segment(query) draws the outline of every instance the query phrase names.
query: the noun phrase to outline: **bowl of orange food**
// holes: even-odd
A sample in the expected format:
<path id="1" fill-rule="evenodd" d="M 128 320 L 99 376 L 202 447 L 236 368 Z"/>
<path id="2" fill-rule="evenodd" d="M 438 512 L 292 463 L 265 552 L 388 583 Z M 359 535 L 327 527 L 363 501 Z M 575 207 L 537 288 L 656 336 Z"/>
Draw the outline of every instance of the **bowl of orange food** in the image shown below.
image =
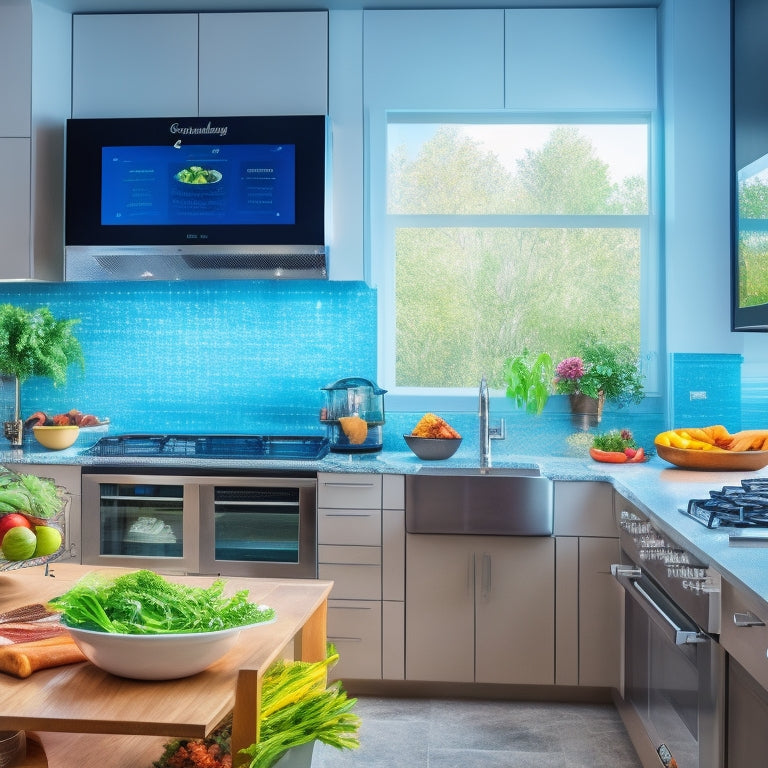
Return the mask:
<path id="1" fill-rule="evenodd" d="M 448 459 L 456 453 L 462 441 L 461 435 L 443 419 L 429 412 L 421 418 L 411 433 L 403 436 L 406 443 L 416 456 L 423 460 L 441 460 Z"/>

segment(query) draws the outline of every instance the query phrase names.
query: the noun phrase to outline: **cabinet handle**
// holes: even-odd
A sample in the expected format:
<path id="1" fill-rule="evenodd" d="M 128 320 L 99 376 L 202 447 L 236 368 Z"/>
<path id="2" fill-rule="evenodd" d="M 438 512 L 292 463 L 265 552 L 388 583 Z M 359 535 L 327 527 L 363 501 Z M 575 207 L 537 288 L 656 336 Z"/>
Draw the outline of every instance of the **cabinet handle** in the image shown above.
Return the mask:
<path id="1" fill-rule="evenodd" d="M 487 553 L 483 553 L 482 556 L 481 583 L 481 595 L 483 599 L 487 599 L 490 594 L 492 585 L 491 580 L 491 555 Z"/>
<path id="2" fill-rule="evenodd" d="M 337 513 L 323 513 L 323 516 L 327 518 L 341 517 L 345 518 L 356 517 L 372 517 L 371 513 L 346 513 L 341 512 Z"/>
<path id="3" fill-rule="evenodd" d="M 369 482 L 358 483 L 352 482 L 325 482 L 322 484 L 326 487 L 353 488 L 368 488 L 373 487 L 373 483 Z"/>
<path id="4" fill-rule="evenodd" d="M 466 593 L 468 596 L 472 596 L 474 592 L 475 557 L 475 553 L 471 553 L 467 558 L 466 589 Z"/>
<path id="5" fill-rule="evenodd" d="M 738 627 L 765 626 L 765 623 L 757 616 L 749 611 L 744 612 L 735 612 L 733 615 L 733 623 Z"/>

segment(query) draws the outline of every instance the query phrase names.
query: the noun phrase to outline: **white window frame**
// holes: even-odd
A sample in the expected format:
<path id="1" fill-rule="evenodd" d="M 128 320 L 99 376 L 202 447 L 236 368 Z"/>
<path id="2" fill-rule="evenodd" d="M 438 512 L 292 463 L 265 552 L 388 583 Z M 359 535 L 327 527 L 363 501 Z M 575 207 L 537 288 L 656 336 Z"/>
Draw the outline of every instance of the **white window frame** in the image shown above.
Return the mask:
<path id="1" fill-rule="evenodd" d="M 640 304 L 641 308 L 641 363 L 644 376 L 646 398 L 660 397 L 662 389 L 662 297 L 661 284 L 662 266 L 660 220 L 659 214 L 662 196 L 660 187 L 661 169 L 660 132 L 656 113 L 648 111 L 560 112 L 522 113 L 505 110 L 484 113 L 389 112 L 381 115 L 381 125 L 372 119 L 369 125 L 369 230 L 375 282 L 378 292 L 378 383 L 388 391 L 387 408 L 395 413 L 430 410 L 454 411 L 470 411 L 477 407 L 477 388 L 412 388 L 395 386 L 395 326 L 394 241 L 396 228 L 418 223 L 424 227 L 477 227 L 634 228 L 640 230 L 641 266 Z M 389 122 L 410 122 L 465 123 L 479 120 L 498 123 L 505 122 L 549 124 L 620 123 L 643 121 L 648 125 L 648 216 L 621 215 L 400 215 L 387 213 L 387 126 Z M 478 382 L 484 372 L 478 371 Z"/>

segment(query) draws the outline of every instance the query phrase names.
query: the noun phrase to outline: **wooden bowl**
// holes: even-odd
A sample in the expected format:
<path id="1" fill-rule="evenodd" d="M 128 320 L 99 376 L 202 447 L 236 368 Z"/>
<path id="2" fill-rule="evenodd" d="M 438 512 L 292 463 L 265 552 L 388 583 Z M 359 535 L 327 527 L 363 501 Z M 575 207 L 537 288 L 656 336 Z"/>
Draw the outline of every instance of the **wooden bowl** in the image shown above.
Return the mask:
<path id="1" fill-rule="evenodd" d="M 73 445 L 79 435 L 80 427 L 72 425 L 56 425 L 52 426 L 37 426 L 33 427 L 33 433 L 38 442 L 47 448 L 54 450 L 63 450 Z"/>
<path id="2" fill-rule="evenodd" d="M 661 458 L 678 467 L 687 469 L 717 471 L 753 471 L 761 469 L 768 465 L 768 451 L 750 451 L 740 452 L 696 450 L 683 449 L 655 444 L 656 451 Z"/>

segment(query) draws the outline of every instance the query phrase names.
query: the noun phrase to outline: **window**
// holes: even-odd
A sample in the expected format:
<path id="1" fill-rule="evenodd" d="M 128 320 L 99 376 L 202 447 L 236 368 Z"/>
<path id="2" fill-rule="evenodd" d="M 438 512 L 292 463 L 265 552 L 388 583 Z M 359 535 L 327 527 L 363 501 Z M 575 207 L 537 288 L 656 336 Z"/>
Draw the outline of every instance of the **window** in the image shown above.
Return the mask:
<path id="1" fill-rule="evenodd" d="M 653 207 L 650 118 L 646 115 L 583 117 L 552 115 L 521 118 L 509 113 L 439 116 L 390 113 L 387 120 L 386 212 L 383 216 L 387 276 L 380 281 L 383 377 L 391 391 L 409 394 L 475 388 L 482 374 L 499 389 L 503 359 L 524 350 L 549 352 L 556 360 L 577 353 L 578 343 L 591 335 L 630 344 L 647 361 L 658 346 L 658 249 Z M 646 392 L 656 389 L 655 373 L 646 369 Z"/>

